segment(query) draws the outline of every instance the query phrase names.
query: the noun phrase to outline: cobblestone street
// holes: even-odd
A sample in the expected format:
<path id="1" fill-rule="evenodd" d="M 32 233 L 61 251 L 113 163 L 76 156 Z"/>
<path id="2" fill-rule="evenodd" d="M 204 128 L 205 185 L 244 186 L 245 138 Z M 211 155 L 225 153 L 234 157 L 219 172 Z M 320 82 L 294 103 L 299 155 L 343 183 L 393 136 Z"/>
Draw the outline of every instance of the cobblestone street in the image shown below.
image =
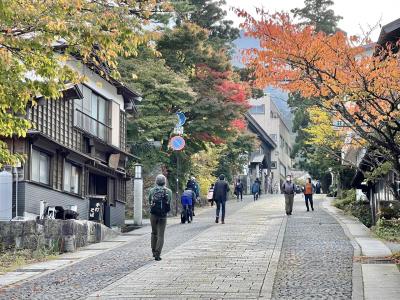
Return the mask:
<path id="1" fill-rule="evenodd" d="M 211 299 L 352 299 L 354 277 L 353 262 L 354 249 L 337 219 L 320 206 L 321 198 L 315 200 L 315 212 L 307 212 L 301 196 L 296 196 L 293 215 L 288 217 L 284 213 L 284 203 L 282 195 L 267 195 L 255 203 L 247 196 L 244 202 L 228 201 L 226 224 L 214 224 L 214 209 L 206 209 L 196 215 L 194 224 L 173 224 L 172 219 L 166 231 L 166 242 L 161 262 L 154 261 L 151 256 L 148 233 L 124 245 L 53 272 L 22 283 L 4 288 L 0 292 L 0 299 L 194 299 L 198 298 Z"/>
<path id="2" fill-rule="evenodd" d="M 275 280 L 273 292 L 273 299 L 351 299 L 352 293 L 352 267 L 353 247 L 344 233 L 342 228 L 335 219 L 319 207 L 320 201 L 315 200 L 315 211 L 307 212 L 304 203 L 298 198 L 294 206 L 294 214 L 288 218 L 279 265 Z"/>

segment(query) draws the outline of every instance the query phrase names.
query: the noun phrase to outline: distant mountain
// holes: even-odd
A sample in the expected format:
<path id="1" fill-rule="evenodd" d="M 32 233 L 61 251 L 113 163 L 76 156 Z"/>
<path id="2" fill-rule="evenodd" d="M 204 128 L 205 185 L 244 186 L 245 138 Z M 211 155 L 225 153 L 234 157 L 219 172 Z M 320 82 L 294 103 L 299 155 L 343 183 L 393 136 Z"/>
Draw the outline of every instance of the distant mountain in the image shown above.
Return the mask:
<path id="1" fill-rule="evenodd" d="M 240 32 L 240 37 L 233 42 L 235 47 L 233 56 L 232 61 L 233 65 L 239 68 L 243 68 L 244 66 L 242 60 L 241 50 L 245 49 L 254 48 L 260 48 L 259 41 L 253 38 L 245 37 L 243 31 Z M 265 92 L 271 95 L 271 98 L 274 102 L 285 118 L 287 124 L 292 124 L 292 114 L 287 104 L 288 94 L 282 90 L 272 87 L 266 87 Z"/>

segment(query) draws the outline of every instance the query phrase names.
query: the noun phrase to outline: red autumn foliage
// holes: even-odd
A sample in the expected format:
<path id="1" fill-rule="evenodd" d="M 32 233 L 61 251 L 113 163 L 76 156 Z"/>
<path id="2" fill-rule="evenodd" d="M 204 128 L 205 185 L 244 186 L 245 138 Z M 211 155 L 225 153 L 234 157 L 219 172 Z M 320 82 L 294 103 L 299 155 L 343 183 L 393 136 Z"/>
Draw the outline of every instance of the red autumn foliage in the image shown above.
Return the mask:
<path id="1" fill-rule="evenodd" d="M 241 131 L 245 131 L 247 127 L 247 126 L 246 122 L 242 119 L 236 119 L 231 122 L 231 126 L 235 129 Z"/>
<path id="2" fill-rule="evenodd" d="M 214 136 L 212 136 L 208 133 L 206 132 L 196 133 L 196 138 L 205 142 L 210 142 L 216 145 L 219 145 L 224 143 L 225 141 L 221 138 Z"/>

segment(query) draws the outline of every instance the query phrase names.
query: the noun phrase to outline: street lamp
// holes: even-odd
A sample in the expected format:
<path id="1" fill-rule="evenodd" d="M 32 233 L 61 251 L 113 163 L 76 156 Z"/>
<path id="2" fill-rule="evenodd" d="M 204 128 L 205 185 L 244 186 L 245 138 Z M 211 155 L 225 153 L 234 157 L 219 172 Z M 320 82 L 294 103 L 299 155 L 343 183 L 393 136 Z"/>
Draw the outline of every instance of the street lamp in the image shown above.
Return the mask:
<path id="1" fill-rule="evenodd" d="M 138 226 L 142 226 L 142 219 L 143 199 L 143 186 L 142 169 L 142 165 L 138 163 L 137 162 L 134 166 L 134 219 L 134 224 Z"/>
<path id="2" fill-rule="evenodd" d="M 138 163 L 137 162 L 134 166 L 134 170 L 135 176 L 134 174 L 134 179 L 142 179 L 142 165 Z"/>

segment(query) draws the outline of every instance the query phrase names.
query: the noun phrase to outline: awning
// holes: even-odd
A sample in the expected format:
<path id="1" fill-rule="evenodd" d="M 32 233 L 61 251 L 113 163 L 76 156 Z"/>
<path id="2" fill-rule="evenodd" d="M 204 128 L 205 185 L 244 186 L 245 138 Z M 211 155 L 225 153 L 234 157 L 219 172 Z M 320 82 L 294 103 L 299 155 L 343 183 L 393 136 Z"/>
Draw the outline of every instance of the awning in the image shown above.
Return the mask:
<path id="1" fill-rule="evenodd" d="M 251 160 L 251 163 L 262 163 L 265 157 L 265 155 L 263 154 L 259 154 L 255 155 Z"/>

